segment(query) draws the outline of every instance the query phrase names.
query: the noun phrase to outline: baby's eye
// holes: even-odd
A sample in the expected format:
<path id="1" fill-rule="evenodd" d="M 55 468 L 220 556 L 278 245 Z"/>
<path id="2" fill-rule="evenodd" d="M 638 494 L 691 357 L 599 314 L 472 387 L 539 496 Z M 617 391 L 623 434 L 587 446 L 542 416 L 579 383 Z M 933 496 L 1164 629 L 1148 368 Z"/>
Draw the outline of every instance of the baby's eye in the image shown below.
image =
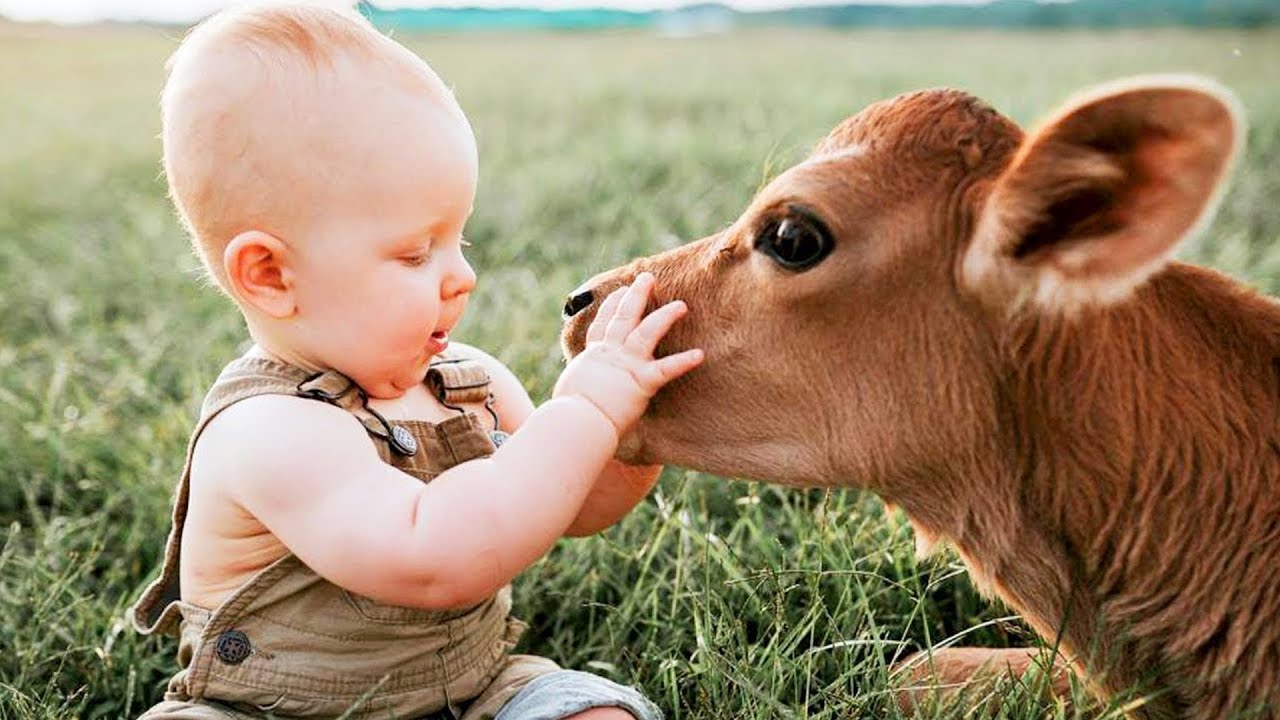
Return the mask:
<path id="1" fill-rule="evenodd" d="M 430 253 L 421 253 L 413 255 L 400 257 L 401 262 L 410 267 L 416 267 L 424 265 L 430 259 Z"/>

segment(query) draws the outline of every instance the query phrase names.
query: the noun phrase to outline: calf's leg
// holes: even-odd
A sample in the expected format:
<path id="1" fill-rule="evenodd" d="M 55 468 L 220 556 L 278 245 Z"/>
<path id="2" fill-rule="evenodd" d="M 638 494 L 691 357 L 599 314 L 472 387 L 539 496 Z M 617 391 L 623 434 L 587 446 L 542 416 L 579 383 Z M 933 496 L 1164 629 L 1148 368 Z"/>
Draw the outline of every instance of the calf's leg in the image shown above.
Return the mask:
<path id="1" fill-rule="evenodd" d="M 1046 651 L 1027 648 L 1000 649 L 957 647 L 916 653 L 894 665 L 891 671 L 897 691 L 896 699 L 903 712 L 909 714 L 928 707 L 935 702 L 948 702 L 962 695 L 979 704 L 998 703 L 998 697 L 991 692 L 1001 681 L 1021 680 L 1043 689 L 1047 696 L 1070 703 L 1070 673 L 1067 661 L 1055 655 L 1052 667 L 1045 667 L 1047 660 Z M 1028 677 L 1035 669 L 1036 677 Z"/>

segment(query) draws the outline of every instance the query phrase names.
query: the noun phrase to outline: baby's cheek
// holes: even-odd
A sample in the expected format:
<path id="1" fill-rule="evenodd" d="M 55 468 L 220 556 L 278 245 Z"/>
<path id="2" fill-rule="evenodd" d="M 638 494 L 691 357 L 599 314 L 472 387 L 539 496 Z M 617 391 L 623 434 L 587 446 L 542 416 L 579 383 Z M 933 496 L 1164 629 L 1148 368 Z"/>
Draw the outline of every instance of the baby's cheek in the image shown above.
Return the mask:
<path id="1" fill-rule="evenodd" d="M 434 297 L 418 297 L 409 303 L 414 323 L 421 329 L 423 325 L 427 326 L 426 330 L 429 334 L 439 317 L 440 305 L 438 298 Z"/>

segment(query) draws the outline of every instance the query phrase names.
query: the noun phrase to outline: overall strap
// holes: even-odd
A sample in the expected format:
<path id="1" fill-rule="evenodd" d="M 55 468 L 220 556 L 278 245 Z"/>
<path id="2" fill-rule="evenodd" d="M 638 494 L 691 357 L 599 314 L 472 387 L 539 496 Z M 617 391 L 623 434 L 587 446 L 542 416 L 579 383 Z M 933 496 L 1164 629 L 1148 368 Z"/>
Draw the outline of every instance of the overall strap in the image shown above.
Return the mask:
<path id="1" fill-rule="evenodd" d="M 142 634 L 176 634 L 180 618 L 181 591 L 179 574 L 182 534 L 187 515 L 190 492 L 189 485 L 192 459 L 197 440 L 209 422 L 222 411 L 240 401 L 263 394 L 291 394 L 308 373 L 304 370 L 263 358 L 238 358 L 225 367 L 204 398 L 196 424 L 188 440 L 184 463 L 174 495 L 173 511 L 161 574 L 147 586 L 138 602 L 128 610 L 128 618 Z"/>
<path id="2" fill-rule="evenodd" d="M 494 406 L 494 396 L 490 389 L 491 379 L 487 371 L 478 360 L 442 354 L 431 363 L 425 379 L 428 386 L 443 405 L 462 413 L 461 403 L 483 403 L 492 420 L 493 428 L 488 434 L 496 447 L 501 446 L 509 436 L 502 430 Z"/>
<path id="3" fill-rule="evenodd" d="M 404 426 L 392 423 L 367 405 L 367 394 L 354 382 L 338 371 L 315 373 L 273 360 L 253 357 L 237 359 L 225 368 L 205 398 L 197 424 L 188 441 L 185 460 L 174 496 L 173 514 L 161 574 L 145 589 L 141 598 L 127 613 L 132 623 L 143 634 L 158 633 L 171 634 L 177 631 L 180 604 L 179 567 L 182 532 L 188 509 L 191 462 L 197 439 L 210 420 L 223 410 L 239 401 L 261 394 L 284 394 L 321 400 L 351 412 L 372 435 L 385 441 L 386 446 L 406 460 L 417 453 L 418 441 Z M 489 386 L 489 375 L 477 361 L 452 355 L 439 355 L 429 368 L 426 381 L 439 401 L 452 408 L 462 403 L 484 402 L 495 422 L 495 429 L 487 434 L 496 447 L 507 436 L 497 428 Z M 471 457 L 493 451 L 486 440 L 483 447 L 472 441 L 458 457 Z M 460 431 L 470 427 L 484 433 L 477 421 L 473 418 L 454 428 Z M 416 465 L 423 458 L 419 457 L 408 462 Z"/>
<path id="4" fill-rule="evenodd" d="M 426 382 L 438 399 L 447 406 L 457 405 L 466 403 L 487 402 L 491 400 L 490 378 L 484 367 L 478 361 L 457 357 L 446 357 L 433 362 L 430 366 L 426 376 Z"/>
<path id="5" fill-rule="evenodd" d="M 369 406 L 367 394 L 354 381 L 334 369 L 309 376 L 299 383 L 296 389 L 297 395 L 327 402 L 347 409 L 361 421 L 368 433 L 386 442 L 392 451 L 402 456 L 413 456 L 417 451 L 417 443 L 409 432 Z M 464 409 L 459 405 L 483 402 L 494 423 L 494 429 L 490 434 L 496 445 L 500 444 L 507 436 L 498 429 L 498 418 L 492 405 L 494 399 L 490 389 L 490 377 L 486 369 L 476 360 L 443 352 L 431 361 L 424 381 L 435 396 L 444 406 L 462 413 Z"/>

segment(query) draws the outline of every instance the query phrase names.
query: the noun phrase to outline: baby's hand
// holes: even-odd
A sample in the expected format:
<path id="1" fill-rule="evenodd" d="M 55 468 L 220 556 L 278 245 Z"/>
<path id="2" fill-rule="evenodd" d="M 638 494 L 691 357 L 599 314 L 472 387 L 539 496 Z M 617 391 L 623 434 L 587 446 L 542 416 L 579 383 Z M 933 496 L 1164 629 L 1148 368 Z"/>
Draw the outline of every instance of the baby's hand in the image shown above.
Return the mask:
<path id="1" fill-rule="evenodd" d="M 653 354 L 657 345 L 676 321 L 688 311 L 683 301 L 670 302 L 642 318 L 655 280 L 650 273 L 642 272 L 631 285 L 618 288 L 603 301 L 587 332 L 585 349 L 570 362 L 558 380 L 553 397 L 580 395 L 598 407 L 612 422 L 620 436 L 642 415 L 650 399 L 661 387 L 697 366 L 704 359 L 701 349 L 691 349 L 655 360 Z"/>

